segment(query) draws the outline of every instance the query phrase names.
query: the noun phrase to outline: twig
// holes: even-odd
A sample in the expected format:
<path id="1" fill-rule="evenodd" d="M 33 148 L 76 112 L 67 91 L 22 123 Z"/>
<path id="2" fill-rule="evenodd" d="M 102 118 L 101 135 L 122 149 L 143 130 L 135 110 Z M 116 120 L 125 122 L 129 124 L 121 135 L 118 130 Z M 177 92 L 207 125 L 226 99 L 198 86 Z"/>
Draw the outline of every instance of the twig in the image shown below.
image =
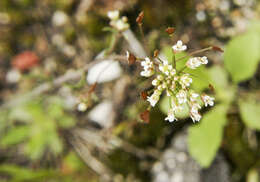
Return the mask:
<path id="1" fill-rule="evenodd" d="M 78 136 L 74 135 L 74 137 L 70 139 L 70 142 L 78 154 L 88 166 L 100 176 L 104 179 L 101 180 L 108 182 L 112 180 L 113 172 L 107 167 L 95 157 L 91 154 L 90 150 L 87 146 L 83 144 Z"/>
<path id="2" fill-rule="evenodd" d="M 21 96 L 18 96 L 8 101 L 2 105 L 1 104 L 0 109 L 8 108 L 19 105 L 19 104 L 23 103 L 32 98 L 50 90 L 56 88 L 60 86 L 66 82 L 80 79 L 83 73 L 86 71 L 95 64 L 96 64 L 104 60 L 111 59 L 122 60 L 126 61 L 126 59 L 124 56 L 120 56 L 116 55 L 118 56 L 109 56 L 105 58 L 98 58 L 93 61 L 85 66 L 85 67 L 76 71 L 70 71 L 48 83 L 44 83 L 33 89 L 32 91 Z"/>

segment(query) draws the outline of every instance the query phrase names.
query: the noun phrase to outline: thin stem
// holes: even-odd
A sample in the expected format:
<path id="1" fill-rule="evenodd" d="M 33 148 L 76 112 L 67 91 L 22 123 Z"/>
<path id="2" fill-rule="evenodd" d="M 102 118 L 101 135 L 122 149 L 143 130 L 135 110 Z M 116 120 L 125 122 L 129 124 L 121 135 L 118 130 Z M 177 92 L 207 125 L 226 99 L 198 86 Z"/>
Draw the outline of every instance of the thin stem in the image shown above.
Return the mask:
<path id="1" fill-rule="evenodd" d="M 111 42 L 110 43 L 109 48 L 107 50 L 105 54 L 108 55 L 110 55 L 113 51 L 114 50 L 119 38 L 119 34 L 117 33 L 113 33 Z"/>
<path id="2" fill-rule="evenodd" d="M 187 55 L 177 59 L 176 62 L 177 62 L 183 59 L 191 56 L 194 55 L 207 51 L 212 50 L 212 46 L 199 50 L 195 50 L 197 51 L 192 52 Z"/>
<path id="3" fill-rule="evenodd" d="M 173 51 L 172 62 L 174 69 L 176 69 L 176 60 L 175 53 Z"/>
<path id="4" fill-rule="evenodd" d="M 178 73 L 180 73 L 184 71 L 187 67 L 186 65 L 181 69 L 180 69 Z"/>
<path id="5" fill-rule="evenodd" d="M 198 76 L 191 73 L 187 73 L 187 74 L 191 74 L 190 75 L 199 79 L 200 79 L 208 84 L 211 84 L 209 81 L 203 78 Z M 182 72 L 185 73 L 187 72 Z"/>
<path id="6" fill-rule="evenodd" d="M 143 45 L 144 43 L 144 48 L 146 52 L 148 51 L 147 46 L 148 46 L 144 35 L 142 24 L 138 24 L 139 29 L 142 37 Z"/>
<path id="7" fill-rule="evenodd" d="M 160 63 L 164 63 L 162 62 L 164 61 L 157 56 L 156 58 L 158 59 Z"/>

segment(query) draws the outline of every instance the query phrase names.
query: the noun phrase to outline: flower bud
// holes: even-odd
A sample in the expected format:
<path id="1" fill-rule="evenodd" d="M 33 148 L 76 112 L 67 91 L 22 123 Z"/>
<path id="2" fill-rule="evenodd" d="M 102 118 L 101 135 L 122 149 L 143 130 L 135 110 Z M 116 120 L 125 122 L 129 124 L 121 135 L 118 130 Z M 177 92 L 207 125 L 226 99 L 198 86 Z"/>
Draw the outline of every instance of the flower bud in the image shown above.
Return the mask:
<path id="1" fill-rule="evenodd" d="M 171 27 L 169 27 L 165 30 L 167 34 L 168 33 L 170 35 L 171 35 L 175 32 L 175 28 Z"/>
<path id="2" fill-rule="evenodd" d="M 156 49 L 153 54 L 154 57 L 157 57 L 159 53 L 159 50 Z"/>
<path id="3" fill-rule="evenodd" d="M 221 48 L 216 46 L 212 46 L 212 50 L 220 52 L 224 52 Z"/>
<path id="4" fill-rule="evenodd" d="M 145 12 L 141 11 L 136 19 L 136 22 L 140 25 L 142 25 L 142 22 L 144 17 L 144 13 Z"/>
<path id="5" fill-rule="evenodd" d="M 145 123 L 149 123 L 150 121 L 150 111 L 148 110 L 146 110 L 140 114 L 140 117 Z"/>
<path id="6" fill-rule="evenodd" d="M 128 62 L 129 65 L 131 65 L 135 63 L 136 61 L 136 57 L 131 53 L 127 51 L 126 50 L 126 55 Z"/>

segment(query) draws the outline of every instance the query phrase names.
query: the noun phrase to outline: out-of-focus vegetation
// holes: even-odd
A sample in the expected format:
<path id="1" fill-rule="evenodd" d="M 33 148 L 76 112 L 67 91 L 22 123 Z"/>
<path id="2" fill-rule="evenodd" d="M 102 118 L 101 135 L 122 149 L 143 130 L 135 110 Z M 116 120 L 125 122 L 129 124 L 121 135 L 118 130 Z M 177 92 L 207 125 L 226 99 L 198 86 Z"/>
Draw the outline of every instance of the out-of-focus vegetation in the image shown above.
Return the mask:
<path id="1" fill-rule="evenodd" d="M 0 0 L 0 7 L 0 152 L 0 181 L 123 181 L 170 181 L 162 170 L 154 170 L 157 162 L 163 163 L 164 151 L 171 149 L 171 143 L 180 132 L 187 136 L 189 154 L 199 165 L 203 174 L 202 168 L 208 168 L 215 165 L 214 161 L 219 154 L 224 155 L 223 159 L 230 169 L 229 177 L 230 181 L 238 181 L 257 182 L 260 177 L 260 91 L 260 71 L 259 67 L 260 55 L 260 36 L 259 1 L 253 0 L 246 1 L 240 0 L 207 0 L 145 1 L 105 0 L 93 1 L 59 0 L 55 1 L 47 0 L 40 1 L 24 0 Z M 210 65 L 190 72 L 193 76 L 194 90 L 209 92 L 208 83 L 213 85 L 217 104 L 209 110 L 203 109 L 203 119 L 198 123 L 193 124 L 187 117 L 188 113 L 180 113 L 181 120 L 174 123 L 166 123 L 163 119 L 169 108 L 168 100 L 162 99 L 158 107 L 151 110 L 149 124 L 140 123 L 139 114 L 146 109 L 147 105 L 139 96 L 140 92 L 147 89 L 147 82 L 139 77 L 140 68 L 135 65 L 128 66 L 126 61 L 119 63 L 123 73 L 115 80 L 95 85 L 88 84 L 85 77 L 88 72 L 85 66 L 92 63 L 97 55 L 104 50 L 111 56 L 125 55 L 125 50 L 130 49 L 127 41 L 113 31 L 103 31 L 110 21 L 106 17 L 106 11 L 120 9 L 122 14 L 128 17 L 131 29 L 141 39 L 135 20 L 140 10 L 145 10 L 144 31 L 148 52 L 160 49 L 161 54 L 171 60 L 170 53 L 173 42 L 164 31 L 169 25 L 177 28 L 173 40 L 182 39 L 191 50 L 216 44 L 224 50 L 224 54 L 213 52 L 208 53 Z M 110 109 L 94 114 L 100 116 L 108 113 L 102 121 L 91 115 L 92 111 L 103 106 L 109 107 L 112 102 Z M 79 112 L 76 105 L 80 102 L 87 102 L 87 112 Z M 177 65 L 181 67 L 186 63 L 184 61 Z M 181 170 L 177 167 L 173 171 Z M 86 69 L 78 73 L 82 68 Z"/>

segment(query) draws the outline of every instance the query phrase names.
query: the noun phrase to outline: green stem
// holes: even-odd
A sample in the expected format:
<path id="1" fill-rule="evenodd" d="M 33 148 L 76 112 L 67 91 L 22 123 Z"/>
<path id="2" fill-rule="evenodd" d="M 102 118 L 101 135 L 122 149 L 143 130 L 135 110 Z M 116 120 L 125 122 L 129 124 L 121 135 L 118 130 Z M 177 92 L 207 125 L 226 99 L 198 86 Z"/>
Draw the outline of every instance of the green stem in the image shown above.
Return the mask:
<path id="1" fill-rule="evenodd" d="M 175 53 L 173 51 L 172 62 L 174 69 L 176 69 L 176 60 Z"/>
<path id="2" fill-rule="evenodd" d="M 194 55 L 207 51 L 212 50 L 212 47 L 211 46 L 200 50 L 199 50 L 192 52 L 187 55 L 177 59 L 176 62 L 180 61 L 181 60 L 191 56 Z"/>

